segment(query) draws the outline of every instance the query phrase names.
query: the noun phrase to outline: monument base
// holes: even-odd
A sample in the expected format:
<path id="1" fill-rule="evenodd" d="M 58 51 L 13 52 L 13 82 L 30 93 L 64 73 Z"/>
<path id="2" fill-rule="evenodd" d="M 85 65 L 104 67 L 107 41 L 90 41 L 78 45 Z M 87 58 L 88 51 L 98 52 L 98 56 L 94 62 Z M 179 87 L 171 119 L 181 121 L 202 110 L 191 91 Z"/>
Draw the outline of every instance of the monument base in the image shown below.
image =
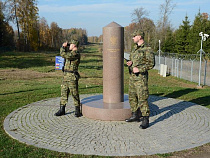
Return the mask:
<path id="1" fill-rule="evenodd" d="M 81 104 L 82 102 L 82 110 L 83 116 L 87 117 L 87 118 L 99 120 L 108 121 L 123 121 L 128 118 L 131 117 L 130 104 L 129 105 L 128 95 L 124 95 L 124 102 L 116 103 L 104 103 L 103 100 L 103 95 L 96 95 L 94 96 L 93 96 L 82 99 Z"/>

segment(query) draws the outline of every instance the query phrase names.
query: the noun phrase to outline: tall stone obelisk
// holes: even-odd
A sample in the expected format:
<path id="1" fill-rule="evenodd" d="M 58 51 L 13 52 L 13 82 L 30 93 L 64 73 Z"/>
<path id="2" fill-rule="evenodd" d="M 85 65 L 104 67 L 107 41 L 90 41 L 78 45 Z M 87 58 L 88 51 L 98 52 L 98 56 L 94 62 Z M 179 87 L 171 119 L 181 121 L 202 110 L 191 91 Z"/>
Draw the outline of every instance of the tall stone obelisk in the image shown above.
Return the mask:
<path id="1" fill-rule="evenodd" d="M 112 22 L 103 28 L 103 101 L 106 103 L 116 103 L 123 102 L 124 100 L 124 66 L 123 68 L 124 62 L 124 28 L 118 24 L 114 22 Z"/>
<path id="2" fill-rule="evenodd" d="M 93 119 L 109 121 L 123 121 L 127 118 L 131 117 L 130 105 L 129 104 L 128 95 L 124 95 L 124 28 L 118 24 L 113 22 L 103 28 L 103 95 L 96 95 L 92 96 L 82 99 L 82 112 L 85 117 Z"/>

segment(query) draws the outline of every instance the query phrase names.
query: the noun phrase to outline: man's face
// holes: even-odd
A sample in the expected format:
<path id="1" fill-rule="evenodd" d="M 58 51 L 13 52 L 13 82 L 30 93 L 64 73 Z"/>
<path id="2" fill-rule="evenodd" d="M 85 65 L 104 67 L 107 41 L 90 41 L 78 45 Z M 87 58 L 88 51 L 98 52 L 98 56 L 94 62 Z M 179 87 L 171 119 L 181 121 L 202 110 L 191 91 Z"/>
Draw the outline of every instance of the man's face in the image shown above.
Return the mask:
<path id="1" fill-rule="evenodd" d="M 70 44 L 69 50 L 72 50 L 75 46 L 75 44 Z"/>
<path id="2" fill-rule="evenodd" d="M 134 42 L 134 43 L 138 43 L 141 38 L 141 36 L 137 35 L 132 38 Z"/>

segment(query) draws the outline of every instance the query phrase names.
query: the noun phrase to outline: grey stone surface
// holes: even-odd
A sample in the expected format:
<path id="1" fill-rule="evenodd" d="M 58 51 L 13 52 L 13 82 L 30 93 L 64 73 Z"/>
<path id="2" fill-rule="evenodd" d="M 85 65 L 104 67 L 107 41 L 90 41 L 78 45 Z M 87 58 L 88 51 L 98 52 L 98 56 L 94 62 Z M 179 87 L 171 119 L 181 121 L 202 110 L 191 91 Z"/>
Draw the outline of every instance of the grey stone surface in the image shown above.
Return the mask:
<path id="1" fill-rule="evenodd" d="M 201 106 L 193 103 L 175 99 L 153 96 L 148 97 L 151 110 L 150 125 L 148 129 L 143 130 L 139 128 L 139 123 L 127 123 L 123 121 L 105 121 L 93 120 L 83 117 L 78 118 L 74 117 L 74 111 L 73 102 L 70 98 L 67 108 L 67 115 L 59 117 L 54 116 L 54 113 L 58 110 L 60 98 L 53 98 L 40 101 L 22 107 L 9 114 L 5 119 L 4 124 L 4 129 L 11 137 L 29 145 L 33 145 L 40 148 L 44 148 L 61 152 L 65 152 L 73 154 L 112 156 L 152 155 L 152 154 L 173 152 L 191 148 L 205 144 L 210 142 L 210 109 Z M 80 95 L 81 100 L 92 95 Z"/>

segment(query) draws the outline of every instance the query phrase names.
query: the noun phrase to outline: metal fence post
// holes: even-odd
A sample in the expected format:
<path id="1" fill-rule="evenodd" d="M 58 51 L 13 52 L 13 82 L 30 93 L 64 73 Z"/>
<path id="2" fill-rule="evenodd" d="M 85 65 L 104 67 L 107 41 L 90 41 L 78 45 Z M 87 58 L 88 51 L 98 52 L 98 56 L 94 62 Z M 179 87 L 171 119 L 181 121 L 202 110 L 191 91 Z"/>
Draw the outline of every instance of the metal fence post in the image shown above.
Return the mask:
<path id="1" fill-rule="evenodd" d="M 178 76 L 176 75 L 177 71 L 177 68 L 176 63 L 177 65 L 176 61 L 177 59 L 175 57 L 174 63 L 175 61 L 174 68 L 174 76 Z"/>
<path id="2" fill-rule="evenodd" d="M 166 54 L 166 53 L 164 53 L 164 63 L 166 66 L 166 59 L 167 61 Z"/>
<path id="3" fill-rule="evenodd" d="M 182 58 L 181 60 L 181 67 L 180 74 L 180 78 L 182 78 Z"/>
<path id="4" fill-rule="evenodd" d="M 171 73 L 173 77 L 173 57 L 172 59 L 172 62 Z"/>
<path id="5" fill-rule="evenodd" d="M 199 72 L 199 81 L 198 86 L 200 86 L 201 80 L 201 71 L 202 57 L 202 51 L 200 49 L 199 53 L 200 51 L 200 59 Z"/>
<path id="6" fill-rule="evenodd" d="M 179 75 L 178 76 L 179 72 L 179 59 L 177 59 L 177 79 Z"/>
<path id="7" fill-rule="evenodd" d="M 205 60 L 205 64 L 204 73 L 204 85 L 206 85 L 206 76 L 207 64 L 207 60 Z"/>
<path id="8" fill-rule="evenodd" d="M 193 80 L 192 81 L 193 76 L 193 62 L 195 61 L 191 60 L 191 83 Z"/>
<path id="9" fill-rule="evenodd" d="M 159 51 L 158 49 L 159 55 L 159 75 L 160 73 L 160 54 L 161 50 L 160 45 L 161 41 L 159 39 Z"/>

